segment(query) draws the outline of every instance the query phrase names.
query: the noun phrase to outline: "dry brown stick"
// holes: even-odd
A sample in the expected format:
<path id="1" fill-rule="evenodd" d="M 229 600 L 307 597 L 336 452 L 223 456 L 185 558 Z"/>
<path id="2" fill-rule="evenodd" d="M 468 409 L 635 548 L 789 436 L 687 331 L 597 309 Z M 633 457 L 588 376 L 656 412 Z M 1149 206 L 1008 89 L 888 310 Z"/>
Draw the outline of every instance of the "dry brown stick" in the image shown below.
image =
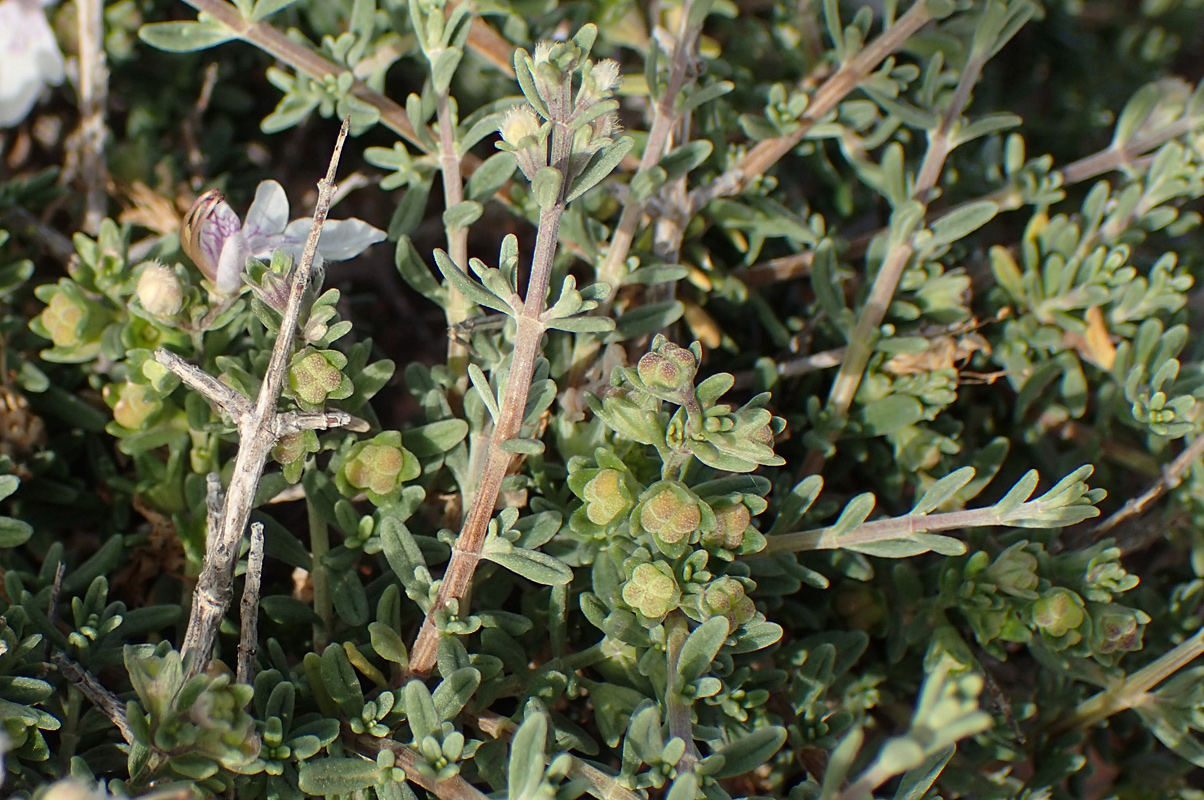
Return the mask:
<path id="1" fill-rule="evenodd" d="M 922 0 L 914 5 L 887 29 L 844 64 L 826 81 L 821 85 L 809 102 L 807 112 L 799 121 L 799 128 L 791 134 L 760 141 L 731 169 L 711 182 L 690 192 L 689 208 L 691 215 L 716 198 L 738 194 L 749 180 L 762 175 L 783 157 L 797 146 L 811 129 L 866 78 L 879 63 L 903 44 L 918 30 L 934 18 L 926 2 Z"/>
<path id="2" fill-rule="evenodd" d="M 51 659 L 62 675 L 69 681 L 114 724 L 127 744 L 133 744 L 136 738 L 127 718 L 125 704 L 109 691 L 90 673 L 68 657 L 56 652 Z"/>
<path id="3" fill-rule="evenodd" d="M 407 779 L 432 793 L 441 800 L 487 800 L 485 795 L 474 787 L 459 774 L 442 780 L 433 779 L 428 772 L 418 768 L 423 757 L 411 747 L 391 740 L 362 735 L 355 739 L 363 753 L 376 754 L 385 749 L 393 753 L 395 765 L 404 771 Z"/>
<path id="4" fill-rule="evenodd" d="M 102 0 L 80 0 L 77 4 L 79 44 L 80 83 L 79 87 L 81 120 L 78 136 L 81 175 L 84 185 L 84 211 L 82 229 L 95 236 L 106 211 L 107 195 L 106 189 L 107 175 L 104 153 L 107 136 L 105 109 L 107 99 L 108 73 L 105 62 Z"/>
<path id="5" fill-rule="evenodd" d="M 1140 495 L 1127 501 L 1121 508 L 1091 529 L 1090 536 L 1096 540 L 1131 518 L 1140 516 L 1159 498 L 1168 490 L 1178 485 L 1183 474 L 1204 456 L 1204 435 L 1199 435 L 1190 445 L 1164 468 L 1162 476 Z"/>
<path id="6" fill-rule="evenodd" d="M 230 604 L 233 591 L 233 573 L 264 465 L 279 436 L 300 430 L 334 428 L 348 424 L 352 417 L 345 412 L 279 413 L 277 408 L 318 243 L 335 188 L 334 179 L 342 148 L 349 130 L 349 118 L 343 122 L 326 175 L 319 183 L 319 196 L 311 229 L 300 260 L 292 270 L 288 302 L 260 391 L 254 403 L 172 353 L 162 350 L 155 351 L 156 360 L 174 372 L 187 384 L 235 420 L 239 433 L 239 447 L 217 530 L 208 532 L 206 555 L 196 587 L 182 652 L 191 659 L 188 678 L 199 673 L 209 660 L 221 620 Z"/>
<path id="7" fill-rule="evenodd" d="M 244 584 L 244 590 L 241 602 L 241 632 L 238 653 L 237 682 L 241 684 L 250 684 L 254 680 L 258 638 L 258 616 L 260 605 L 260 591 L 264 551 L 264 528 L 262 522 L 253 522 L 250 527 L 250 546 Z"/>

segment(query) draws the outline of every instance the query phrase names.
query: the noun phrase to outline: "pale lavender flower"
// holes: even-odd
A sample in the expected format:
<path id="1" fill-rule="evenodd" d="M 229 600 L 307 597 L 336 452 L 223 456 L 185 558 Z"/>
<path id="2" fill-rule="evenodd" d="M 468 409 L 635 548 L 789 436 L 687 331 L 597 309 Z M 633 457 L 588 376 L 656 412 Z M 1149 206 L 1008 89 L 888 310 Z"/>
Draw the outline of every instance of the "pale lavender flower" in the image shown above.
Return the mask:
<path id="1" fill-rule="evenodd" d="M 45 85 L 60 85 L 64 78 L 64 59 L 41 6 L 51 4 L 52 0 L 0 0 L 0 127 L 10 127 L 17 124 L 27 116 Z"/>
<path id="2" fill-rule="evenodd" d="M 289 204 L 282 186 L 272 179 L 260 183 L 244 223 L 215 189 L 207 192 L 198 199 L 186 217 L 181 229 L 181 245 L 204 274 L 211 279 L 220 295 L 236 294 L 242 284 L 242 274 L 248 258 L 269 259 L 274 250 L 279 249 L 299 258 L 312 225 L 312 218 L 307 217 L 289 222 Z M 370 246 L 387 238 L 384 232 L 361 220 L 353 219 L 324 222 L 314 265 L 319 268 L 322 259 L 337 261 L 353 258 Z"/>

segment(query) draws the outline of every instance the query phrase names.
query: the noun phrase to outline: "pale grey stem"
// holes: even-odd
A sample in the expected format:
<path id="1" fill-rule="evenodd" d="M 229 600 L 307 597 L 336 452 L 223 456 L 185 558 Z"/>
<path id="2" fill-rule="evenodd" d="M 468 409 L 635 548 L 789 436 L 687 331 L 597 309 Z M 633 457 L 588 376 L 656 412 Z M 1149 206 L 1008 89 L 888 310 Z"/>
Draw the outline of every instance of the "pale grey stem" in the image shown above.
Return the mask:
<path id="1" fill-rule="evenodd" d="M 1204 455 L 1204 435 L 1199 435 L 1185 450 L 1164 468 L 1162 476 L 1139 496 L 1128 500 L 1121 508 L 1092 528 L 1089 535 L 1097 539 L 1130 519 L 1141 515 L 1159 498 L 1168 490 L 1178 485 L 1183 474 L 1187 470 Z"/>
<path id="2" fill-rule="evenodd" d="M 103 686 L 93 675 L 71 659 L 59 653 L 55 653 L 52 657 L 53 662 L 63 676 L 69 681 L 114 724 L 127 744 L 133 744 L 136 738 L 127 718 L 125 704 Z"/>
<path id="3" fill-rule="evenodd" d="M 207 510 L 206 525 L 206 551 L 211 547 L 212 540 L 219 528 L 225 496 L 222 490 L 220 475 L 216 472 L 209 472 L 206 477 L 206 506 Z"/>
<path id="4" fill-rule="evenodd" d="M 159 349 L 154 354 L 156 361 L 176 374 L 184 384 L 200 394 L 232 420 L 236 422 L 252 411 L 252 403 L 240 393 L 172 352 Z"/>
<path id="5" fill-rule="evenodd" d="M 977 527 L 995 526 L 1007 524 L 1006 518 L 1001 517 L 994 507 L 987 508 L 882 519 L 864 523 L 853 530 L 839 535 L 836 526 L 807 531 L 783 534 L 767 537 L 767 546 L 755 555 L 759 557 L 783 553 L 815 550 L 838 549 L 852 545 L 862 545 L 905 538 L 916 533 Z"/>
<path id="6" fill-rule="evenodd" d="M 1118 684 L 1102 691 L 1079 704 L 1071 715 L 1055 726 L 1050 733 L 1055 736 L 1074 729 L 1082 729 L 1092 726 L 1117 713 L 1140 704 L 1155 686 L 1181 669 L 1204 653 L 1204 627 L 1195 634 L 1170 651 L 1126 678 Z"/>
<path id="7" fill-rule="evenodd" d="M 66 564 L 60 560 L 56 566 L 54 578 L 51 589 L 50 596 L 47 602 L 46 617 L 50 625 L 56 624 L 58 602 L 61 596 L 62 584 L 65 574 Z M 45 639 L 43 643 L 42 657 L 43 661 L 47 661 L 50 651 L 50 639 Z"/>
<path id="8" fill-rule="evenodd" d="M 347 412 L 333 410 L 313 412 L 290 412 L 279 415 L 277 419 L 277 436 L 283 436 L 307 430 L 323 430 L 342 427 L 354 429 L 355 418 Z"/>
<path id="9" fill-rule="evenodd" d="M 84 213 L 82 227 L 89 234 L 96 235 L 106 210 L 107 197 L 106 188 L 107 179 L 104 152 L 107 136 L 105 117 L 108 83 L 108 71 L 104 57 L 103 0 L 78 0 L 76 8 L 78 17 L 80 82 L 79 89 L 81 120 L 79 132 L 80 166 L 84 187 Z"/>
<path id="10" fill-rule="evenodd" d="M 300 260 L 292 269 L 288 302 L 260 391 L 253 407 L 246 398 L 232 399 L 222 384 L 210 376 L 199 378 L 200 371 L 162 350 L 156 352 L 156 359 L 216 405 L 236 410 L 239 436 L 239 448 L 215 533 L 210 533 L 204 562 L 194 593 L 189 622 L 181 650 L 188 663 L 188 678 L 198 674 L 209 660 L 221 621 L 232 600 L 234 571 L 244 530 L 247 525 L 264 465 L 278 437 L 285 415 L 278 414 L 277 408 L 319 239 L 335 189 L 334 178 L 343 144 L 349 131 L 350 119 L 345 118 L 326 175 L 319 183 L 319 196 L 311 228 Z"/>
<path id="11" fill-rule="evenodd" d="M 260 604 L 260 593 L 262 569 L 264 556 L 264 525 L 260 522 L 253 522 L 250 527 L 250 546 L 241 605 L 241 632 L 238 653 L 237 682 L 241 684 L 250 684 L 254 680 L 258 638 L 258 616 Z"/>

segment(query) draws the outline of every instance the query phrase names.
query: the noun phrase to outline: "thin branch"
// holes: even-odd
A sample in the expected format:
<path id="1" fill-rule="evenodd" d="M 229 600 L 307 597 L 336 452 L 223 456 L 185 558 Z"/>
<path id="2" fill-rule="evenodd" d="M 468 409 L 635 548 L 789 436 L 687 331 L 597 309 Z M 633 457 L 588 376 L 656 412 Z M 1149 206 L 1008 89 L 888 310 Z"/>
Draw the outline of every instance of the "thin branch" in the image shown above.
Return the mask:
<path id="1" fill-rule="evenodd" d="M 1200 435 L 1165 468 L 1161 477 L 1136 498 L 1131 498 L 1121 508 L 1092 528 L 1089 533 L 1092 538 L 1097 539 L 1131 518 L 1144 514 L 1153 503 L 1170 489 L 1178 485 L 1183 474 L 1204 456 L 1204 435 Z"/>
<path id="2" fill-rule="evenodd" d="M 116 695 L 110 692 L 90 673 L 78 664 L 61 653 L 55 653 L 52 657 L 53 662 L 61 674 L 69 681 L 115 725 L 126 743 L 131 745 L 135 743 L 136 737 L 128 722 L 125 703 L 118 699 Z"/>
<path id="3" fill-rule="evenodd" d="M 252 412 L 252 403 L 239 392 L 173 353 L 169 351 L 159 350 L 156 354 L 156 360 L 177 375 L 185 385 L 202 395 L 232 420 L 236 421 Z"/>
<path id="4" fill-rule="evenodd" d="M 105 60 L 102 0 L 79 0 L 77 7 L 79 40 L 80 100 L 81 121 L 78 135 L 81 175 L 84 185 L 84 213 L 82 227 L 89 234 L 96 235 L 106 210 L 107 198 L 107 173 L 104 152 L 107 136 L 105 118 L 108 84 L 108 73 Z"/>
<path id="5" fill-rule="evenodd" d="M 1079 704 L 1071 716 L 1058 723 L 1051 731 L 1052 737 L 1071 730 L 1088 728 L 1119 712 L 1135 707 L 1147 699 L 1150 690 L 1204 653 L 1204 627 L 1195 634 L 1170 651 L 1128 677 L 1117 685 L 1104 690 Z"/>
<path id="6" fill-rule="evenodd" d="M 926 2 L 922 0 L 914 5 L 889 28 L 868 44 L 820 86 L 808 104 L 807 113 L 799 121 L 799 128 L 791 134 L 759 142 L 732 168 L 707 185 L 697 188 L 690 193 L 690 213 L 696 212 L 714 199 L 738 194 L 748 181 L 762 175 L 779 160 L 794 149 L 814 126 L 863 81 L 885 58 L 898 49 L 917 31 L 934 18 Z"/>
<path id="7" fill-rule="evenodd" d="M 180 359 L 163 350 L 156 351 L 155 358 L 216 405 L 236 410 L 239 435 L 239 447 L 216 531 L 210 531 L 204 563 L 197 584 L 182 650 L 185 657 L 191 657 L 188 677 L 199 673 L 210 658 L 220 623 L 231 602 L 233 589 L 233 573 L 264 465 L 283 428 L 297 425 L 297 417 L 278 413 L 277 408 L 319 239 L 335 189 L 334 177 L 350 123 L 349 117 L 343 122 L 326 175 L 318 184 L 319 196 L 311 228 L 300 261 L 293 267 L 288 302 L 260 391 L 253 406 L 244 398 L 232 400 L 225 386 L 214 379 L 199 379 L 196 371 Z M 327 418 L 336 422 L 340 417 L 332 413 Z"/>
<path id="8" fill-rule="evenodd" d="M 260 605 L 261 579 L 264 555 L 264 528 L 262 522 L 253 522 L 250 527 L 250 546 L 245 577 L 244 590 L 241 602 L 241 632 L 238 653 L 237 682 L 241 684 L 253 683 L 255 671 L 255 662 L 258 644 L 258 616 Z"/>
<path id="9" fill-rule="evenodd" d="M 685 751 L 677 765 L 678 773 L 693 772 L 700 758 L 693 732 L 693 714 L 691 706 L 681 694 L 671 688 L 679 671 L 680 654 L 690 632 L 687 619 L 680 610 L 672 611 L 666 621 L 666 653 L 667 681 L 670 685 L 665 694 L 665 705 L 667 712 L 667 721 L 670 737 L 681 739 L 685 746 Z"/>
<path id="10" fill-rule="evenodd" d="M 253 22 L 244 18 L 235 6 L 224 0 L 184 0 L 189 6 L 214 18 L 239 38 L 252 44 L 307 76 L 319 81 L 346 72 L 346 68 L 327 59 L 308 47 L 293 40 L 267 22 Z M 382 123 L 424 153 L 428 152 L 410 122 L 403 107 L 372 89 L 357 76 L 351 92 L 354 97 L 376 108 L 380 113 Z M 470 172 L 478 166 L 481 160 L 468 153 L 463 161 Z M 473 26 L 469 36 L 469 45 L 481 41 L 480 29 L 483 24 Z M 497 49 L 491 41 L 478 51 L 491 60 Z"/>
<path id="11" fill-rule="evenodd" d="M 487 800 L 486 796 L 459 775 L 441 780 L 433 780 L 427 771 L 420 770 L 418 765 L 424 761 L 421 755 L 412 748 L 394 741 L 362 735 L 355 739 L 361 752 L 375 754 L 383 750 L 391 750 L 395 759 L 394 764 L 404 771 L 407 779 L 432 793 L 441 800 Z"/>
<path id="12" fill-rule="evenodd" d="M 1171 140 L 1184 135 L 1200 125 L 1200 115 L 1188 116 L 1184 115 L 1174 120 L 1142 139 L 1132 140 L 1119 148 L 1112 145 L 1050 173 L 1060 187 L 1067 187 L 1081 183 L 1122 168 L 1130 169 L 1148 166 L 1141 161 L 1141 157 Z M 776 258 L 750 267 L 738 273 L 739 279 L 749 287 L 759 287 L 808 275 L 813 262 L 813 252 L 809 251 Z M 1019 209 L 1025 205 L 1023 193 L 1014 185 L 1007 185 L 981 196 L 947 207 L 929 210 L 925 221 L 930 221 L 938 215 L 947 215 L 969 205 L 984 202 L 994 203 L 1000 213 Z M 884 229 L 851 240 L 848 255 L 855 256 L 863 253 L 872 240 L 884 233 Z"/>
<path id="13" fill-rule="evenodd" d="M 558 230 L 567 204 L 565 199 L 571 182 L 566 177 L 561 183 L 559 195 L 552 205 L 541 209 L 529 280 L 524 301 L 515 317 L 516 331 L 508 376 L 499 414 L 487 447 L 481 481 L 456 541 L 438 591 L 411 651 L 410 668 L 412 674 L 423 677 L 435 666 L 439 633 L 434 614 L 446 611 L 452 602 L 458 603 L 465 596 L 481 555 L 490 521 L 504 479 L 516 457 L 503 446 L 520 435 L 530 388 L 546 327 L 542 319 L 557 248 Z M 563 85 L 556 98 L 548 99 L 549 112 L 553 121 L 549 165 L 568 177 L 573 135 L 566 123 L 572 112 L 571 87 Z"/>
<path id="14" fill-rule="evenodd" d="M 841 534 L 835 525 L 814 530 L 782 534 L 767 537 L 767 546 L 755 556 L 760 557 L 790 552 L 836 549 L 902 539 L 920 533 L 976 527 L 1000 526 L 1008 524 L 992 506 L 987 508 L 921 515 L 910 515 L 866 522 L 851 531 Z"/>

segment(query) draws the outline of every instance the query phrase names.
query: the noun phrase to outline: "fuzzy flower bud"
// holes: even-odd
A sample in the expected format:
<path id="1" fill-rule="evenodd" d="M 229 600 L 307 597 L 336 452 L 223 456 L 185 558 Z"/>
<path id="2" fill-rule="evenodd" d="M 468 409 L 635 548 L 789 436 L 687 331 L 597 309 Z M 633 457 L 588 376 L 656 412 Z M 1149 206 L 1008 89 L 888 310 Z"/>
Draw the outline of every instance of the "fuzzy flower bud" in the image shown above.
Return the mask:
<path id="1" fill-rule="evenodd" d="M 585 485 L 583 492 L 587 518 L 596 525 L 607 525 L 631 507 L 631 496 L 624 483 L 622 473 L 614 469 L 603 469 Z"/>
<path id="2" fill-rule="evenodd" d="M 751 521 L 751 515 L 747 507 L 741 503 L 714 509 L 716 523 L 715 528 L 707 532 L 702 539 L 702 544 L 709 548 L 732 550 L 738 550 L 744 541 L 744 535 Z"/>
<path id="3" fill-rule="evenodd" d="M 108 387 L 108 396 L 116 395 L 116 401 L 113 405 L 114 420 L 123 427 L 130 430 L 139 430 L 162 406 L 161 401 L 155 397 L 154 392 L 147 386 L 127 382 L 119 388 Z"/>
<path id="4" fill-rule="evenodd" d="M 681 595 L 680 590 L 669 566 L 660 562 L 641 564 L 635 567 L 629 580 L 624 584 L 621 592 L 624 602 L 645 617 L 657 621 L 661 619 L 678 605 Z"/>
<path id="5" fill-rule="evenodd" d="M 653 344 L 653 351 L 646 354 L 638 361 L 637 374 L 650 392 L 662 399 L 678 403 L 683 395 L 692 391 L 698 363 L 694 353 L 673 343 L 658 334 Z"/>
<path id="6" fill-rule="evenodd" d="M 1144 625 L 1150 621 L 1150 617 L 1142 611 L 1112 604 L 1100 605 L 1092 605 L 1092 643 L 1094 651 L 1103 654 L 1134 651 L 1142 648 L 1142 636 Z"/>
<path id="7" fill-rule="evenodd" d="M 651 487 L 646 495 L 639 513 L 640 526 L 653 536 L 658 548 L 667 555 L 677 555 L 701 522 L 701 512 L 696 498 L 685 487 L 669 482 L 661 482 Z"/>
<path id="8" fill-rule="evenodd" d="M 180 282 L 172 269 L 156 261 L 152 261 L 144 265 L 136 287 L 135 295 L 144 309 L 156 317 L 172 317 L 182 309 L 184 297 Z"/>
<path id="9" fill-rule="evenodd" d="M 744 585 L 734 578 L 725 576 L 716 579 L 705 589 L 703 599 L 703 608 L 713 616 L 722 616 L 727 619 L 732 630 L 751 620 L 756 614 L 755 602 L 746 595 Z"/>
<path id="10" fill-rule="evenodd" d="M 502 139 L 498 147 L 513 153 L 520 170 L 531 181 L 539 170 L 547 165 L 546 145 L 541 135 L 541 123 L 532 108 L 526 105 L 511 108 L 503 117 L 498 129 Z"/>
<path id="11" fill-rule="evenodd" d="M 1045 634 L 1051 637 L 1059 638 L 1070 634 L 1071 640 L 1067 644 L 1075 644 L 1081 637 L 1073 631 L 1082 624 L 1086 617 L 1083 600 L 1074 592 L 1063 587 L 1053 587 L 1032 605 L 1031 612 L 1033 623 Z"/>

